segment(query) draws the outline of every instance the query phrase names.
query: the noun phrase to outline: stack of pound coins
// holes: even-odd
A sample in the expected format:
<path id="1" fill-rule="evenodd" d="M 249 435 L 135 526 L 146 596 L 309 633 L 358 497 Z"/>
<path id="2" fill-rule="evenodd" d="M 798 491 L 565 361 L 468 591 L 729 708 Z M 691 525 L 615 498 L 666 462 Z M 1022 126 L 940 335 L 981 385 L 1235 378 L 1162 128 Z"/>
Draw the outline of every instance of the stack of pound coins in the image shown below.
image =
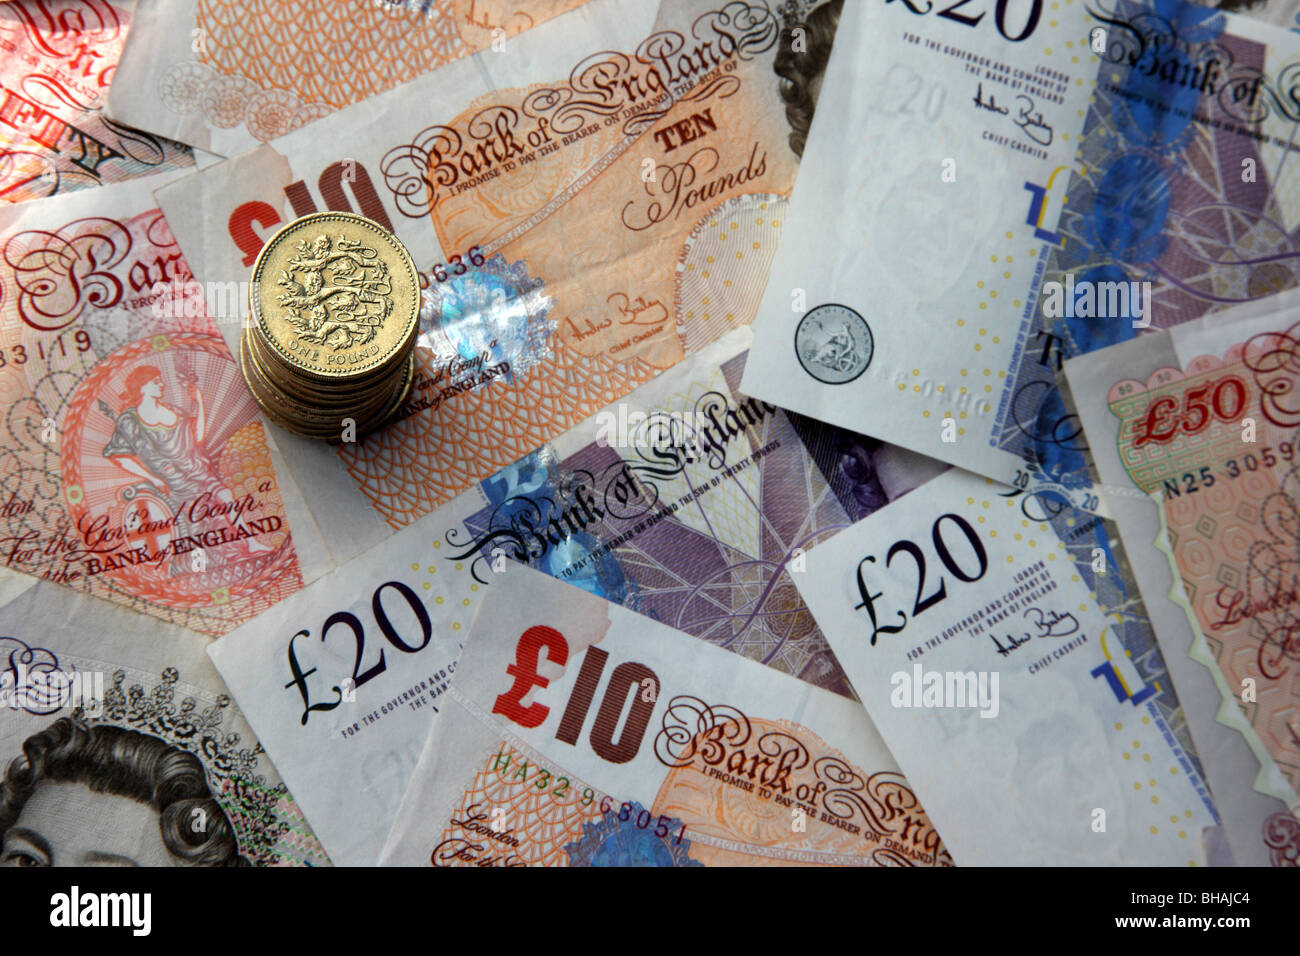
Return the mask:
<path id="1" fill-rule="evenodd" d="M 356 214 L 330 211 L 303 216 L 279 230 L 262 249 L 253 267 L 249 318 L 240 345 L 240 361 L 245 379 L 267 419 L 298 435 L 338 442 L 358 438 L 390 422 L 409 392 L 414 374 L 414 351 L 419 329 L 420 285 L 413 258 L 399 240 L 380 225 Z"/>

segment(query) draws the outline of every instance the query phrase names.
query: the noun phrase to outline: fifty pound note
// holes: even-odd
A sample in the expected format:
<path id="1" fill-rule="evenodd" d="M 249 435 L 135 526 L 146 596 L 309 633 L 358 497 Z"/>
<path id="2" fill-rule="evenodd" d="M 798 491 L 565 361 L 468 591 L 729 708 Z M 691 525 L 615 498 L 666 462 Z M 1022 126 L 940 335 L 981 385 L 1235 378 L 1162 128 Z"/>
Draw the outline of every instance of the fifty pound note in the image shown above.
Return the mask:
<path id="1" fill-rule="evenodd" d="M 495 587 L 476 617 L 441 720 L 431 735 L 380 861 L 387 864 L 450 866 L 598 865 L 950 865 L 948 852 L 860 706 L 715 648 L 532 570 L 515 569 L 509 587 Z"/>
<path id="2" fill-rule="evenodd" d="M 235 155 L 447 63 L 483 50 L 504 54 L 513 36 L 584 2 L 580 0 L 340 0 L 324 3 L 313 0 L 170 0 L 145 6 L 138 15 L 113 86 L 109 107 L 114 118 L 221 155 Z"/>
<path id="3" fill-rule="evenodd" d="M 1058 374 L 1064 359 L 1295 285 L 1300 274 L 1293 250 L 1300 219 L 1296 147 L 1300 36 L 1209 8 L 1175 2 L 1002 0 L 953 6 L 872 1 L 848 6 L 818 104 L 818 116 L 763 306 L 744 388 L 759 397 L 1090 510 L 1102 506 L 1088 473 L 1087 445 Z"/>
<path id="4" fill-rule="evenodd" d="M 425 274 L 417 377 L 398 421 L 371 437 L 335 446 L 276 436 L 338 559 L 356 554 L 542 444 L 723 333 L 752 321 L 775 249 L 813 108 L 808 93 L 829 53 L 839 7 L 833 3 L 781 7 L 713 0 L 670 0 L 659 8 L 596 1 L 510 41 L 509 55 L 476 57 L 441 69 L 160 191 L 159 198 L 216 316 L 247 298 L 248 271 L 268 234 L 295 217 L 323 208 L 352 209 L 393 229 Z"/>
<path id="5" fill-rule="evenodd" d="M 942 475 L 813 550 L 798 585 L 874 722 L 940 830 L 958 865 L 1200 865 L 1206 861 L 1202 830 L 1218 824 L 1211 798 L 1192 759 L 1153 698 L 1169 692 L 1168 677 L 1147 678 L 1142 654 L 1129 652 L 1134 626 L 1125 607 L 1107 613 L 1072 560 L 1068 545 L 1050 524 L 1027 522 L 990 480 L 954 470 Z M 1082 512 L 1072 512 L 1076 521 L 1096 520 Z"/>
<path id="6" fill-rule="evenodd" d="M 151 192 L 156 183 L 144 179 L 0 209 L 0 462 L 0 565 L 46 578 L 201 632 L 223 633 L 302 586 L 295 540 L 311 541 L 311 519 L 299 510 L 291 523 L 297 492 L 280 482 L 255 404 L 225 343 L 197 297 L 177 294 L 189 272 Z"/>
<path id="7" fill-rule="evenodd" d="M 0 609 L 0 780 L 0 866 L 154 866 L 327 865 L 329 861 L 204 653 L 204 638 L 43 582 Z"/>
<path id="8" fill-rule="evenodd" d="M 1239 862 L 1252 865 L 1294 863 L 1300 844 L 1300 595 L 1300 407 L 1295 390 L 1300 377 L 1300 293 L 1294 291 L 1071 362 L 1066 368 L 1092 441 L 1099 472 L 1130 553 L 1141 556 L 1139 577 L 1161 642 L 1174 674 Z"/>
<path id="9" fill-rule="evenodd" d="M 23 0 L 0 4 L 0 203 L 15 203 L 194 164 L 189 150 L 176 143 L 124 127 L 103 115 L 103 108 L 132 19 L 132 3 L 111 3 L 106 0 Z"/>

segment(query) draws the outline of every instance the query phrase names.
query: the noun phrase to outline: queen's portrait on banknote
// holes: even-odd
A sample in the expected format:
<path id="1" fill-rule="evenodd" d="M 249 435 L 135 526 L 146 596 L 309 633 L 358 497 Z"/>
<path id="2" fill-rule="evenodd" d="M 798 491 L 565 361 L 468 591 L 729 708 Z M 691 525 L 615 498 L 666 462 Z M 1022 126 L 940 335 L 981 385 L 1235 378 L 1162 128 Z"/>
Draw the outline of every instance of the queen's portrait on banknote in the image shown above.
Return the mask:
<path id="1" fill-rule="evenodd" d="M 328 859 L 205 654 L 207 640 L 201 635 L 46 581 L 0 604 L 0 867 L 148 866 L 152 867 L 329 865 Z"/>
<path id="2" fill-rule="evenodd" d="M 789 146 L 796 155 L 802 157 L 843 4 L 843 0 L 833 0 L 806 13 L 805 18 L 799 18 L 801 5 L 793 2 L 786 4 L 782 11 L 785 21 L 780 46 L 773 63 L 773 69 L 782 79 L 780 94 L 786 105 L 786 115 L 791 127 Z"/>
<path id="3" fill-rule="evenodd" d="M 883 488 L 877 468 L 872 456 L 878 447 L 877 443 L 843 432 L 834 438 L 835 451 L 838 458 L 838 470 L 849 483 L 849 493 L 854 501 L 867 513 L 877 510 L 889 502 L 889 495 Z"/>
<path id="4" fill-rule="evenodd" d="M 0 783 L 0 866 L 119 865 L 123 866 L 218 865 L 249 865 L 241 855 L 233 828 L 209 789 L 201 762 L 192 754 L 153 735 L 109 725 L 89 725 L 77 717 L 64 717 L 23 741 L 22 754 L 10 762 Z"/>

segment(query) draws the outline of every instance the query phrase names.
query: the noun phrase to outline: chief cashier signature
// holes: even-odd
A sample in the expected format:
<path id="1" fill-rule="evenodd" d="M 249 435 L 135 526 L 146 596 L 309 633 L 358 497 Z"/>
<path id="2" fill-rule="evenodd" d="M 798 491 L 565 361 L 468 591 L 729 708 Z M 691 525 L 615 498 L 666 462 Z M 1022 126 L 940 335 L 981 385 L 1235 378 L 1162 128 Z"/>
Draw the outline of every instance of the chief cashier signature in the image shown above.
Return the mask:
<path id="1" fill-rule="evenodd" d="M 1032 635 L 1026 631 L 1021 639 L 1011 634 L 1005 635 L 1009 646 L 1004 646 L 995 635 L 990 635 L 998 654 L 1004 657 L 1028 642 L 1035 636 L 1042 638 L 1056 638 L 1068 636 L 1077 632 L 1079 628 L 1077 619 L 1070 613 L 1062 614 L 1055 610 L 1045 612 L 1039 607 L 1030 607 L 1022 615 L 1031 622 L 1037 630 L 1037 634 Z"/>
<path id="2" fill-rule="evenodd" d="M 1016 113 L 1012 120 L 1025 134 L 1032 141 L 1043 146 L 1051 145 L 1054 135 L 1054 129 L 1045 122 L 1041 111 L 1035 111 L 1033 98 L 1025 94 L 1016 94 Z M 1010 115 L 1012 107 L 999 106 L 993 93 L 985 100 L 981 82 L 973 99 L 974 107 L 1003 115 Z"/>

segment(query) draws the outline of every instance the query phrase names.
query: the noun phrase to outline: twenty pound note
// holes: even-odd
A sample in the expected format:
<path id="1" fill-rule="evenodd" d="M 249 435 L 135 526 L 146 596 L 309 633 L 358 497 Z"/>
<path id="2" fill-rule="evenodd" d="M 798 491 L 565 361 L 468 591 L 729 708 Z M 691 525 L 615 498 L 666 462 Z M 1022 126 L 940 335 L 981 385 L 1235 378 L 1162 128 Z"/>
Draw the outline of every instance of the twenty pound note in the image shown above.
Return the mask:
<path id="1" fill-rule="evenodd" d="M 1300 295 L 1294 291 L 1070 362 L 1066 369 L 1092 442 L 1101 479 L 1129 551 L 1138 559 L 1139 579 L 1170 668 L 1176 676 L 1195 739 L 1240 863 L 1294 865 L 1300 840 L 1300 627 L 1296 614 L 1300 595 L 1300 410 L 1295 389 L 1300 376 Z"/>
<path id="2" fill-rule="evenodd" d="M 1202 865 L 1206 860 L 1202 831 L 1218 824 L 1210 794 L 1155 698 L 1170 691 L 1167 678 L 1147 678 L 1145 654 L 1130 651 L 1136 627 L 1125 612 L 1107 614 L 1073 560 L 1067 543 L 1050 524 L 1028 522 L 991 481 L 953 469 L 811 551 L 807 572 L 795 580 L 880 732 L 939 828 L 958 865 Z M 1081 511 L 1068 520 L 1094 520 Z"/>
<path id="3" fill-rule="evenodd" d="M 0 866 L 160 866 L 325 865 L 330 862 L 204 652 L 206 641 L 200 636 L 43 581 L 0 610 Z"/>
<path id="4" fill-rule="evenodd" d="M 738 392 L 751 333 L 742 327 L 540 449 L 485 480 L 436 513 L 442 563 L 463 561 L 477 580 L 510 587 L 510 558 L 704 640 L 826 689 L 852 697 L 851 686 L 794 586 L 793 578 L 804 572 L 808 550 L 945 469 L 941 463 L 783 410 Z"/>
<path id="5" fill-rule="evenodd" d="M 847 6 L 821 94 L 804 167 L 765 297 L 744 387 L 750 394 L 930 455 L 1018 487 L 1046 491 L 1076 507 L 1097 510 L 1102 503 L 1088 473 L 1087 445 L 1058 374 L 1064 359 L 1294 286 L 1300 276 L 1293 248 L 1300 225 L 1296 138 L 1300 116 L 1300 36 L 1209 8 L 1173 1 L 975 0 L 961 7 L 871 0 Z"/>
<path id="6" fill-rule="evenodd" d="M 493 588 L 475 620 L 441 719 L 427 744 L 380 862 L 396 865 L 470 866 L 581 865 L 950 865 L 949 854 L 860 706 L 695 639 L 531 570 L 514 568 L 510 588 Z"/>
<path id="7" fill-rule="evenodd" d="M 807 90 L 830 52 L 838 8 L 835 4 L 787 5 L 778 13 L 762 3 L 672 0 L 659 7 L 596 1 L 510 40 L 508 52 L 457 62 L 160 191 L 159 198 L 230 344 L 236 343 L 251 265 L 268 235 L 287 221 L 322 208 L 352 209 L 391 228 L 412 252 L 425 285 L 416 380 L 398 421 L 364 441 L 331 445 L 276 435 L 338 561 L 356 554 L 542 444 L 721 335 L 752 320 L 777 244 L 813 105 Z M 329 347 L 302 338 L 300 348 L 329 352 Z"/>

